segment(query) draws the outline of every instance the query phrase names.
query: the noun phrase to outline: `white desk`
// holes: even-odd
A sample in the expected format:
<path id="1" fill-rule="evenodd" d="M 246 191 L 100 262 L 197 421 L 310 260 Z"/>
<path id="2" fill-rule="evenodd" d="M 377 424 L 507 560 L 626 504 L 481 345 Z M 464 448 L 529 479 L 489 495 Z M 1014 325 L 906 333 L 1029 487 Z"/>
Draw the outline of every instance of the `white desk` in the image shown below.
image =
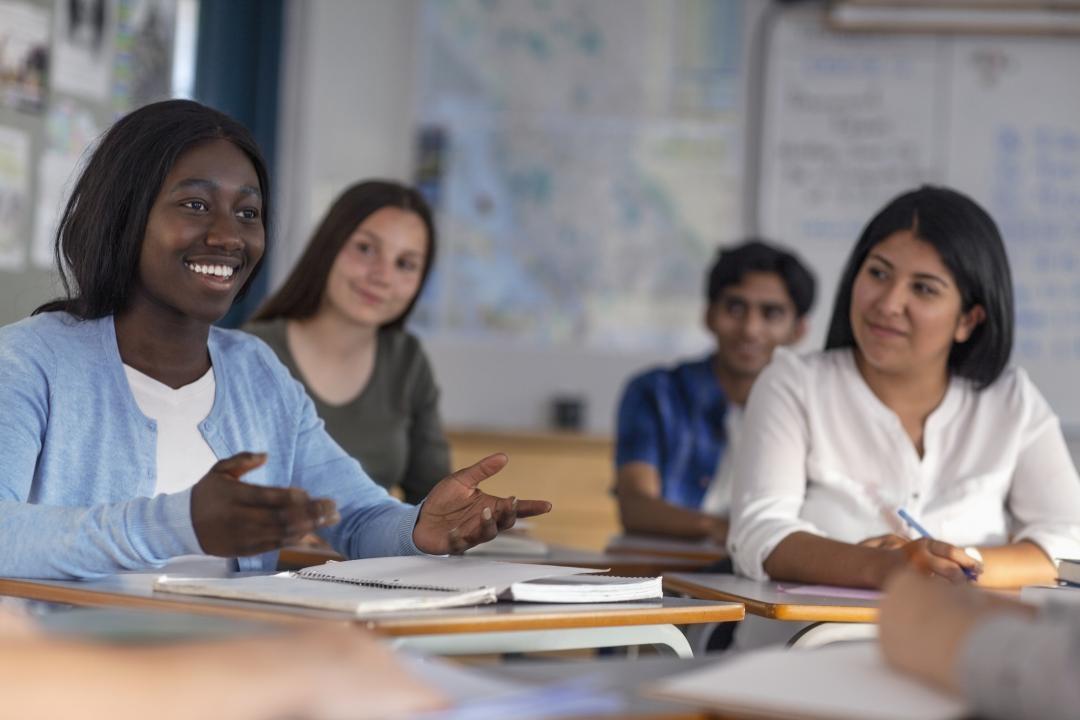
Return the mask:
<path id="1" fill-rule="evenodd" d="M 672 573 L 664 577 L 665 590 L 698 598 L 742 603 L 748 613 L 769 619 L 813 624 L 792 634 L 789 645 L 803 647 L 819 646 L 831 642 L 875 637 L 879 602 L 875 599 L 796 593 L 781 590 L 779 586 L 794 586 L 798 583 L 761 582 L 726 574 L 696 573 Z"/>

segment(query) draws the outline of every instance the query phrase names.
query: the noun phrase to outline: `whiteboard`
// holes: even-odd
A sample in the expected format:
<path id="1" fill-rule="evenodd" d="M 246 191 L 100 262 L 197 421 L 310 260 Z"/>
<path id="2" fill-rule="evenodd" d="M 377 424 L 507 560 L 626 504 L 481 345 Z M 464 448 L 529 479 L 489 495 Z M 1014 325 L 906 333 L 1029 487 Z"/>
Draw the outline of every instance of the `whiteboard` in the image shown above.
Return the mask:
<path id="1" fill-rule="evenodd" d="M 1080 42 L 1029 38 L 1008 40 L 968 39 L 954 43 L 951 67 L 954 89 L 950 111 L 952 126 L 948 171 L 948 181 L 972 195 L 990 211 L 1004 234 L 1012 268 L 1017 302 L 1017 331 L 1014 361 L 1027 369 L 1066 424 L 1080 430 L 1080 174 Z"/>
<path id="2" fill-rule="evenodd" d="M 772 32 L 764 98 L 758 220 L 763 232 L 796 248 L 814 267 L 821 281 L 819 302 L 811 319 L 811 347 L 822 346 L 842 265 L 866 221 L 890 198 L 921 183 L 947 184 L 975 198 L 989 210 L 1001 227 L 1012 266 L 1017 297 L 1017 331 L 1012 362 L 1025 367 L 1067 426 L 1080 427 L 1080 239 L 1080 44 L 1070 39 L 1009 37 L 979 38 L 936 35 L 840 34 L 825 29 L 819 7 L 803 7 L 781 13 Z"/>

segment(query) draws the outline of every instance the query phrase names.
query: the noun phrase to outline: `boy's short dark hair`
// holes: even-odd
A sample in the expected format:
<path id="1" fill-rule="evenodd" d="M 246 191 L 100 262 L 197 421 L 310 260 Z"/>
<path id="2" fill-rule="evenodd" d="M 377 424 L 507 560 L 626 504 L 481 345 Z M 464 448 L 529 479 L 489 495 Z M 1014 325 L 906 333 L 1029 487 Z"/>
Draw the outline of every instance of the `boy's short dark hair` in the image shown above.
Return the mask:
<path id="1" fill-rule="evenodd" d="M 804 317 L 812 307 L 815 295 L 816 280 L 809 269 L 792 253 L 759 239 L 753 239 L 733 247 L 720 249 L 707 277 L 706 296 L 710 304 L 717 302 L 725 288 L 740 283 L 747 273 L 756 272 L 775 273 L 780 277 L 795 307 L 798 318 Z"/>

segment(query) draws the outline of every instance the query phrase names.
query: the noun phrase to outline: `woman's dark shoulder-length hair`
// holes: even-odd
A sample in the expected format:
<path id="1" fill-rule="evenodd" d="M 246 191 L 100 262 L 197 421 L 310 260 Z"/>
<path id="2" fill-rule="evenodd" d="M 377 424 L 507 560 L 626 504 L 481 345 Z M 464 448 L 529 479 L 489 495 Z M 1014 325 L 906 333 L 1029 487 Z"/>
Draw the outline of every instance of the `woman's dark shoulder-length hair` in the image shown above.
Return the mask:
<path id="1" fill-rule="evenodd" d="M 65 311 L 81 319 L 94 319 L 118 313 L 126 307 L 137 278 L 139 258 L 150 211 L 170 170 L 183 153 L 201 142 L 226 139 L 246 154 L 258 175 L 263 207 L 261 217 L 269 244 L 270 188 L 266 166 L 254 138 L 243 125 L 217 110 L 189 100 L 171 100 L 144 105 L 118 120 L 100 139 L 74 187 L 60 219 L 55 242 L 55 256 L 65 296 L 45 304 L 33 312 Z M 243 296 L 262 265 L 260 260 L 236 298 Z"/>
<path id="2" fill-rule="evenodd" d="M 387 180 L 368 180 L 354 184 L 341 193 L 324 216 L 296 265 L 282 286 L 256 313 L 254 320 L 289 319 L 303 319 L 313 317 L 320 308 L 331 267 L 351 234 L 364 220 L 382 208 L 393 207 L 415 213 L 423 221 L 428 237 L 428 249 L 416 295 L 398 317 L 384 324 L 384 328 L 401 329 L 422 292 L 435 260 L 436 246 L 436 234 L 431 209 L 418 191 L 400 183 Z"/>
<path id="3" fill-rule="evenodd" d="M 1012 350 L 1014 326 L 1014 305 L 1011 275 L 1004 245 L 998 228 L 987 212 L 966 195 L 944 187 L 924 186 L 895 198 L 873 217 L 862 233 L 846 264 L 838 289 L 825 349 L 851 347 L 856 345 L 849 315 L 855 279 L 872 248 L 895 232 L 908 230 L 935 248 L 957 283 L 964 312 L 980 304 L 987 315 L 966 342 L 953 344 L 948 361 L 949 372 L 972 381 L 981 390 L 997 379 L 1008 363 Z"/>

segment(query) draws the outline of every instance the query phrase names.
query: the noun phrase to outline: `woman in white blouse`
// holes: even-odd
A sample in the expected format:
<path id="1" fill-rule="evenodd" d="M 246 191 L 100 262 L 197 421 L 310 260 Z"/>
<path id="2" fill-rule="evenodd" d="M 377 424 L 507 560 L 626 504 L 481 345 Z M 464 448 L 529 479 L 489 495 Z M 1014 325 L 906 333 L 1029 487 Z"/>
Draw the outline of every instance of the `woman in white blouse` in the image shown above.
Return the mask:
<path id="1" fill-rule="evenodd" d="M 923 187 L 894 199 L 869 222 L 849 259 L 840 284 L 825 350 L 800 357 L 780 349 L 757 381 L 749 398 L 736 470 L 729 548 L 738 572 L 751 578 L 877 588 L 893 570 L 906 566 L 955 581 L 976 578 L 981 586 L 1004 587 L 1050 582 L 1056 575 L 1052 557 L 1080 557 L 1080 483 L 1054 412 L 1021 368 L 1007 368 L 1013 337 L 1013 296 L 1008 261 L 998 229 L 988 214 L 968 197 L 944 188 Z M 921 538 L 897 514 L 904 508 L 935 539 Z"/>

